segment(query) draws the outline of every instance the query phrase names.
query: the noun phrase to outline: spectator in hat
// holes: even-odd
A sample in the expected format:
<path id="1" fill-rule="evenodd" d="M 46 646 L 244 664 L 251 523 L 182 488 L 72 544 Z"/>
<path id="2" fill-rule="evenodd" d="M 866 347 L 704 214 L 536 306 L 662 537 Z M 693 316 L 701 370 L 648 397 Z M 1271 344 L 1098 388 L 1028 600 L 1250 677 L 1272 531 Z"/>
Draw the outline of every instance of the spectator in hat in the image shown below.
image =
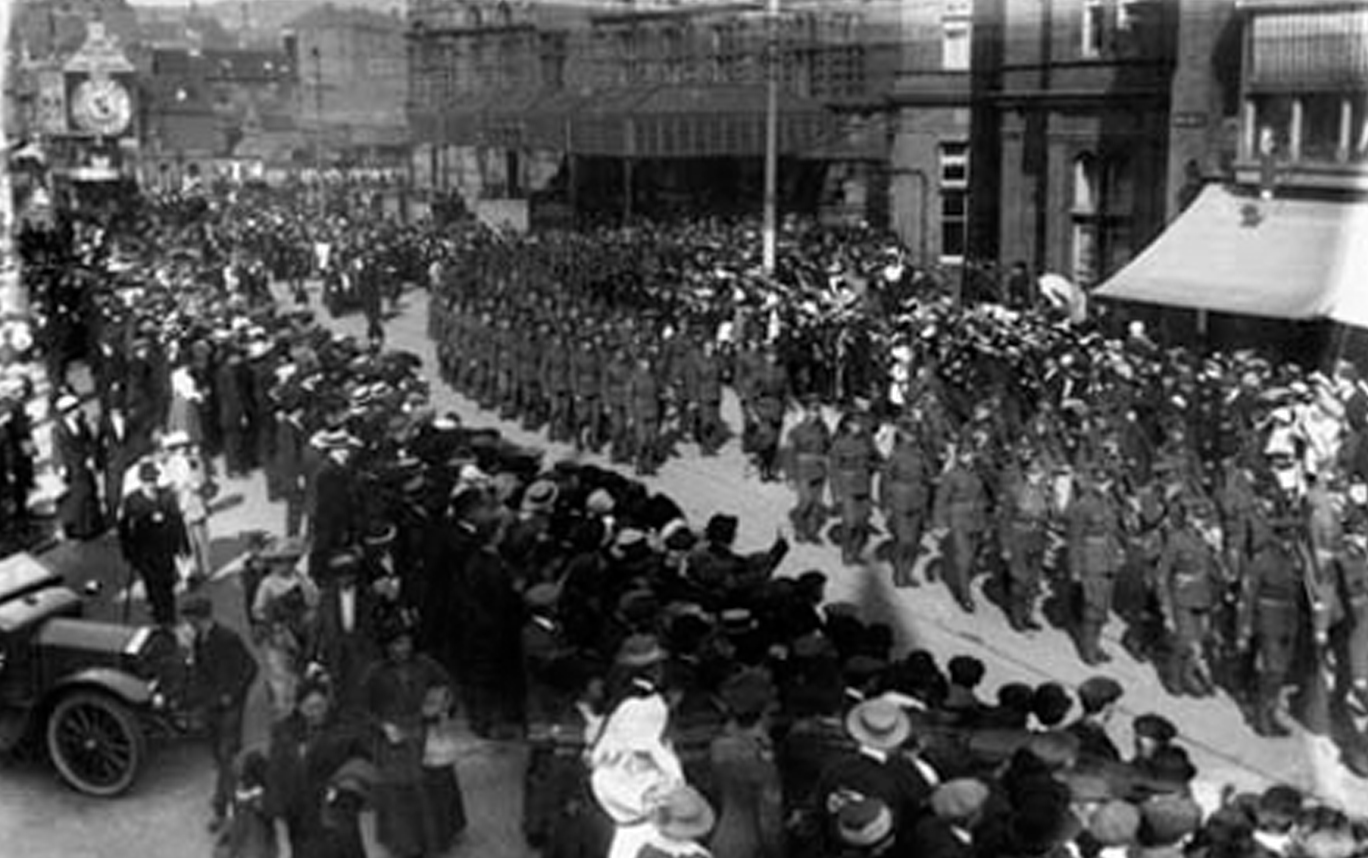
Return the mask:
<path id="1" fill-rule="evenodd" d="M 1081 757 L 1112 762 L 1121 760 L 1120 752 L 1108 734 L 1107 726 L 1115 712 L 1117 703 L 1123 695 L 1123 690 L 1119 683 L 1108 677 L 1095 676 L 1088 679 L 1079 687 L 1078 696 L 1082 711 L 1080 717 L 1065 729 L 1079 740 Z"/>
<path id="2" fill-rule="evenodd" d="M 188 554 L 189 548 L 185 527 L 174 497 L 170 491 L 159 487 L 160 471 L 153 462 L 144 462 L 138 470 L 139 489 L 124 500 L 119 525 L 120 546 L 124 557 L 142 579 L 154 622 L 167 627 L 175 621 L 175 589 L 178 577 L 177 558 Z"/>
<path id="3" fill-rule="evenodd" d="M 319 433 L 312 442 L 323 454 L 309 481 L 307 511 L 311 540 L 311 568 L 322 568 L 333 553 L 352 544 L 361 525 L 359 518 L 361 508 L 356 485 L 356 476 L 352 466 L 357 440 L 345 432 L 336 430 Z"/>
<path id="4" fill-rule="evenodd" d="M 833 761 L 820 776 L 816 793 L 818 806 L 831 808 L 838 795 L 851 792 L 880 799 L 890 808 L 901 837 L 909 836 L 931 793 L 940 780 L 938 774 L 927 764 L 906 751 L 905 747 L 912 736 L 911 722 L 906 712 L 890 699 L 879 697 L 858 703 L 847 713 L 845 721 L 847 731 L 858 747 Z"/>
<path id="5" fill-rule="evenodd" d="M 341 552 L 330 559 L 328 572 L 321 587 L 308 638 L 312 662 L 320 665 L 332 684 L 338 718 L 348 718 L 359 715 L 361 710 L 360 692 L 362 679 L 379 654 L 376 642 L 376 625 L 380 617 L 379 598 L 372 587 L 365 582 L 360 561 L 353 552 Z"/>
<path id="6" fill-rule="evenodd" d="M 248 694 L 257 676 L 258 666 L 249 648 L 237 633 L 214 620 L 212 603 L 207 597 L 199 596 L 188 600 L 181 610 L 193 633 L 191 652 L 194 682 L 205 707 L 207 734 L 216 769 L 215 788 L 211 804 L 210 831 L 217 831 L 225 821 L 233 790 L 233 769 L 242 746 L 243 717 Z"/>
<path id="7" fill-rule="evenodd" d="M 63 537 L 84 540 L 100 535 L 105 526 L 96 479 L 97 456 L 98 452 L 96 441 L 84 416 L 79 409 L 79 401 L 72 393 L 62 393 L 54 404 L 57 415 L 52 432 L 53 458 L 66 489 L 58 505 L 58 521 Z"/>
<path id="8" fill-rule="evenodd" d="M 1079 839 L 1080 850 L 1083 854 L 1097 858 L 1129 858 L 1137 842 L 1142 819 L 1139 809 L 1128 801 L 1112 800 L 1105 803 L 1093 813 Z"/>
<path id="9" fill-rule="evenodd" d="M 1185 854 L 1185 846 L 1189 838 L 1198 831 L 1202 823 L 1202 810 L 1191 798 L 1183 796 L 1157 796 L 1146 801 L 1140 808 L 1142 819 L 1138 840 L 1139 849 L 1134 853 L 1139 858 L 1182 858 Z"/>
<path id="10" fill-rule="evenodd" d="M 894 850 L 898 837 L 897 823 L 893 811 L 885 801 L 876 797 L 865 796 L 853 797 L 840 802 L 832 814 L 835 837 L 831 852 L 839 858 L 861 858 L 889 854 Z"/>
<path id="11" fill-rule="evenodd" d="M 283 822 L 289 842 L 291 855 L 300 858 L 336 858 L 330 850 L 323 818 L 327 790 L 334 775 L 352 759 L 369 757 L 373 751 L 364 733 L 336 720 L 328 685 L 315 680 L 306 680 L 300 685 L 293 710 L 272 726 L 269 746 L 265 803 L 268 815 Z"/>
<path id="12" fill-rule="evenodd" d="M 613 822 L 615 830 L 607 858 L 631 858 L 648 838 L 649 827 L 641 824 L 649 820 L 655 798 L 684 783 L 683 763 L 669 741 L 670 711 L 665 698 L 648 674 L 639 673 L 613 698 L 612 693 L 601 728 L 588 752 L 591 790 L 599 806 Z M 647 636 L 635 636 L 626 641 L 617 657 L 618 667 L 633 671 L 645 671 L 664 663 L 664 654 L 657 642 Z"/>
<path id="13" fill-rule="evenodd" d="M 165 451 L 163 469 L 164 477 L 174 495 L 186 529 L 192 563 L 191 574 L 192 580 L 204 580 L 213 572 L 210 553 L 210 535 L 208 525 L 208 480 L 203 460 L 185 432 L 176 430 L 163 437 L 162 444 Z"/>
<path id="14" fill-rule="evenodd" d="M 1034 723 L 1040 730 L 1048 732 L 1061 727 L 1073 706 L 1073 700 L 1063 686 L 1055 682 L 1046 682 L 1036 687 L 1032 699 L 1031 712 Z"/>
<path id="15" fill-rule="evenodd" d="M 716 816 L 705 798 L 695 789 L 685 784 L 668 792 L 651 813 L 651 834 L 631 858 L 710 858 L 713 854 L 703 844 L 714 827 Z"/>
<path id="16" fill-rule="evenodd" d="M 747 668 L 722 685 L 721 694 L 728 717 L 722 732 L 711 744 L 712 776 L 721 814 L 710 845 L 715 858 L 767 858 L 783 854 L 783 798 L 768 727 L 768 717 L 776 702 L 776 691 L 767 673 Z"/>
<path id="17" fill-rule="evenodd" d="M 507 564 L 499 550 L 504 526 L 502 520 L 492 514 L 482 513 L 474 517 L 472 539 L 474 549 L 465 561 L 456 608 L 461 645 L 460 675 L 466 710 L 472 728 L 479 736 L 512 738 L 522 727 L 524 691 L 521 685 L 523 660 L 520 652 L 523 606 Z"/>
<path id="18" fill-rule="evenodd" d="M 917 821 L 910 839 L 912 854 L 929 858 L 970 858 L 975 855 L 975 834 L 989 796 L 989 787 L 977 779 L 963 778 L 946 782 L 937 787 L 930 796 L 930 815 L 925 815 Z"/>
<path id="19" fill-rule="evenodd" d="M 394 856 L 418 856 L 440 854 L 448 848 L 454 831 L 464 827 L 464 819 L 454 820 L 448 815 L 458 813 L 459 803 L 433 801 L 447 790 L 434 789 L 434 782 L 425 777 L 424 758 L 430 724 L 428 718 L 442 715 L 438 692 L 451 686 L 450 678 L 435 660 L 415 651 L 413 626 L 393 617 L 377 630 L 384 656 L 370 667 L 362 683 L 362 699 L 373 742 L 372 756 L 380 776 L 374 793 L 377 813 L 377 838 Z"/>
<path id="20" fill-rule="evenodd" d="M 284 545 L 262 556 L 268 571 L 257 587 L 249 615 L 253 624 L 254 634 L 261 647 L 268 695 L 277 717 L 282 717 L 294 708 L 296 688 L 305 666 L 304 659 L 309 651 L 308 633 L 312 616 L 319 603 L 319 592 L 316 584 L 299 569 L 300 550 L 291 545 Z"/>

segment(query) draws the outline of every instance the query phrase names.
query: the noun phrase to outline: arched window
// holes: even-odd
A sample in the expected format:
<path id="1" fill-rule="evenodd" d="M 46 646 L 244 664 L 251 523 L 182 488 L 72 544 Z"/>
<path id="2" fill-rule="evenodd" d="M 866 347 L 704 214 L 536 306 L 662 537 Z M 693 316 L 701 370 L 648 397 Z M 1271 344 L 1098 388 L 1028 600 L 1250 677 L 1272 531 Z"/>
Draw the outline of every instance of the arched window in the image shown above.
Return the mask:
<path id="1" fill-rule="evenodd" d="M 1089 286 L 1097 281 L 1099 272 L 1099 236 L 1101 191 L 1098 158 L 1090 153 L 1082 153 L 1073 160 L 1073 191 L 1071 249 L 1072 253 L 1071 278 L 1081 286 Z"/>
<path id="2" fill-rule="evenodd" d="M 467 27 L 477 28 L 482 26 L 482 12 L 478 6 L 472 4 L 467 7 L 465 15 Z"/>
<path id="3" fill-rule="evenodd" d="M 513 22 L 512 10 L 507 2 L 500 2 L 496 8 L 496 23 L 500 26 L 510 26 Z"/>

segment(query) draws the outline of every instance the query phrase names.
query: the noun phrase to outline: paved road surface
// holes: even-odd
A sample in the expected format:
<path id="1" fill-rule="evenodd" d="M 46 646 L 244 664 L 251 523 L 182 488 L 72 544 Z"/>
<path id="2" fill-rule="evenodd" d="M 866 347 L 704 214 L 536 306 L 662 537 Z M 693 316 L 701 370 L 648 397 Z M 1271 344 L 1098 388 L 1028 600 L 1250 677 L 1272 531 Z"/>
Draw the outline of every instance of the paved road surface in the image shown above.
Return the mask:
<path id="1" fill-rule="evenodd" d="M 133 794 L 114 801 L 90 800 L 65 788 L 38 762 L 9 762 L 0 771 L 0 854 L 39 858 L 76 858 L 137 855 L 141 858 L 184 858 L 209 854 L 210 842 L 203 830 L 212 779 L 206 753 L 192 743 L 160 748 Z M 985 603 L 974 616 L 963 615 L 940 586 L 895 591 L 883 566 L 843 569 L 837 548 L 795 545 L 779 574 L 794 575 L 814 567 L 830 575 L 830 598 L 851 601 L 893 625 L 900 646 L 925 646 L 944 658 L 956 653 L 976 654 L 988 665 L 990 690 L 1003 681 L 1055 679 L 1075 686 L 1089 675 L 1063 631 L 1047 630 L 1024 636 L 1009 631 L 999 611 Z M 1338 799 L 1350 807 L 1368 807 L 1368 787 L 1343 773 L 1332 752 L 1306 736 L 1270 741 L 1254 736 L 1231 701 L 1176 699 L 1166 696 L 1150 667 L 1129 661 L 1117 643 L 1118 628 L 1109 628 L 1110 648 L 1118 659 L 1109 669 L 1128 689 L 1121 708 L 1128 716 L 1155 709 L 1175 720 L 1201 771 L 1200 792 L 1210 799 L 1226 782 L 1253 789 L 1281 779 Z M 697 525 L 717 511 L 741 516 L 740 545 L 762 546 L 784 528 L 791 497 L 786 487 L 758 483 L 733 441 L 716 459 L 691 455 L 669 461 L 652 482 L 670 493 Z M 461 769 L 473 825 L 454 855 L 487 858 L 517 858 L 529 854 L 517 832 L 521 794 L 521 752 L 517 747 L 470 741 Z M 213 523 L 216 560 L 235 556 L 243 530 L 281 528 L 284 510 L 265 500 L 264 480 L 258 474 L 251 479 L 225 482 Z M 119 616 L 125 573 L 110 543 L 60 547 L 48 557 L 78 584 L 92 575 L 102 582 L 104 594 L 93 608 L 98 616 Z M 513 441 L 546 447 L 549 461 L 575 455 L 571 449 L 497 420 L 441 385 L 434 377 L 434 402 L 440 410 L 457 412 L 470 426 L 499 426 Z M 387 323 L 389 345 L 421 355 L 427 372 L 434 373 L 434 352 L 425 335 L 426 294 L 407 295 L 404 313 Z M 241 592 L 236 577 L 228 573 L 208 587 L 220 611 L 239 627 L 242 623 Z M 260 742 L 265 734 L 264 703 L 257 698 L 249 714 L 248 742 Z M 356 316 L 328 322 L 341 331 L 361 335 L 363 322 Z M 1115 739 L 1130 742 L 1126 724 L 1117 724 Z M 133 602 L 134 618 L 145 616 L 141 602 Z M 736 404 L 727 402 L 729 418 L 736 424 Z"/>

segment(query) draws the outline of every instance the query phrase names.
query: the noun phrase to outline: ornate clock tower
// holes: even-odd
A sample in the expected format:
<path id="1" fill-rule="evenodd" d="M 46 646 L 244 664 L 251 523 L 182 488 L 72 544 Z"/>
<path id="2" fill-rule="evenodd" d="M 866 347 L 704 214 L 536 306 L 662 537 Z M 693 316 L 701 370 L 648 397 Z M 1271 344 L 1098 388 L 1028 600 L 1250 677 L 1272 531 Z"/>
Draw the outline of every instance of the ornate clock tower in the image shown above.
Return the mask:
<path id="1" fill-rule="evenodd" d="M 64 93 L 67 110 L 67 133 L 71 138 L 70 178 L 79 181 L 110 181 L 131 175 L 137 145 L 135 68 L 100 21 L 88 23 L 87 37 L 82 47 L 66 61 L 62 68 Z"/>

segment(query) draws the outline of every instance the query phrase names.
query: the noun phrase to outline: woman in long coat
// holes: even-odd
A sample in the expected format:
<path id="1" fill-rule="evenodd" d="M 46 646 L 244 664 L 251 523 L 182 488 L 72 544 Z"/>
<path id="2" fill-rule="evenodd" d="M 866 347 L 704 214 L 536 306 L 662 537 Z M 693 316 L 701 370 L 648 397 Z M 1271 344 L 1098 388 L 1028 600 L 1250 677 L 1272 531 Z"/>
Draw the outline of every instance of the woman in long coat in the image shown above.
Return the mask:
<path id="1" fill-rule="evenodd" d="M 780 781 L 773 747 L 766 725 L 766 715 L 775 702 L 774 686 L 764 673 L 747 671 L 727 683 L 721 691 L 730 716 L 724 732 L 713 741 L 711 749 L 712 773 L 719 801 L 719 819 L 709 844 L 715 858 L 778 858 L 783 855 L 783 808 Z"/>
<path id="2" fill-rule="evenodd" d="M 364 681 L 362 698 L 372 730 L 373 756 L 380 777 L 373 794 L 377 816 L 377 838 L 395 858 L 415 858 L 442 854 L 449 848 L 466 821 L 458 787 L 453 791 L 454 780 L 442 780 L 424 766 L 430 720 L 441 713 L 428 711 L 435 692 L 451 687 L 450 678 L 438 663 L 426 655 L 414 653 L 412 626 L 394 617 L 378 631 L 385 649 L 385 658 L 373 665 Z"/>
<path id="3" fill-rule="evenodd" d="M 329 785 L 336 773 L 350 760 L 367 757 L 369 750 L 362 733 L 334 719 L 330 692 L 325 684 L 308 679 L 300 686 L 293 712 L 273 726 L 268 754 L 265 802 L 267 814 L 284 822 L 293 858 L 336 858 L 331 852 L 332 839 L 325 826 L 323 813 Z"/>
<path id="4" fill-rule="evenodd" d="M 59 505 L 59 523 L 66 538 L 90 539 L 104 531 L 105 524 L 96 477 L 97 445 L 93 434 L 79 408 L 79 402 L 73 394 L 63 394 L 55 403 L 59 418 L 53 426 L 53 447 L 67 490 Z"/>

